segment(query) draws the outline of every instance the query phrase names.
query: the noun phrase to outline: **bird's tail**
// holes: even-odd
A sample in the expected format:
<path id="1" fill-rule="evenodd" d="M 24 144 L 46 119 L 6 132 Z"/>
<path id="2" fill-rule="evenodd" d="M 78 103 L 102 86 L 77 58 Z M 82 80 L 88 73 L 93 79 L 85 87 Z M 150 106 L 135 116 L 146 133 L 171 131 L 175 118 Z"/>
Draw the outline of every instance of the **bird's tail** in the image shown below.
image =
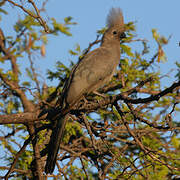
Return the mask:
<path id="1" fill-rule="evenodd" d="M 57 157 L 58 152 L 63 135 L 67 118 L 66 116 L 62 116 L 58 115 L 58 117 L 56 119 L 54 128 L 52 129 L 52 133 L 50 139 L 50 141 L 48 147 L 48 155 L 46 163 L 45 170 L 46 174 L 50 173 L 51 174 L 52 174 L 54 170 Z"/>

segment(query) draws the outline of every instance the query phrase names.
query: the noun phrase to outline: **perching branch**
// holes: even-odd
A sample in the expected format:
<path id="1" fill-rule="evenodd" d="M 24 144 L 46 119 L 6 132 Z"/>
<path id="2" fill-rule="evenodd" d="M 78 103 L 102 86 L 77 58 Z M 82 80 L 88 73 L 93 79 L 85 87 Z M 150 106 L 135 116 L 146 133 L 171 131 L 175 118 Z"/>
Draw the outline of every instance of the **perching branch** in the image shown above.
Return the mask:
<path id="1" fill-rule="evenodd" d="M 169 87 L 160 92 L 155 95 L 152 95 L 147 98 L 140 98 L 134 99 L 127 96 L 136 91 L 141 87 L 147 82 L 149 82 L 150 79 L 148 77 L 148 79 L 140 83 L 135 87 L 127 91 L 114 96 L 109 96 L 99 100 L 98 102 L 91 102 L 82 107 L 77 110 L 72 110 L 72 112 L 91 112 L 104 107 L 110 104 L 114 104 L 117 101 L 121 100 L 127 103 L 137 104 L 142 103 L 146 103 L 159 100 L 162 97 L 168 94 L 168 93 L 172 93 L 175 89 L 180 87 L 180 82 L 174 83 Z M 31 112 L 26 113 L 22 113 L 9 115 L 0 115 L 0 124 L 13 124 L 24 123 L 42 120 L 46 119 L 47 114 L 45 114 L 39 118 L 38 119 L 39 111 L 35 111 L 37 112 L 29 113 Z M 59 109 L 57 109 L 57 114 L 59 111 Z"/>

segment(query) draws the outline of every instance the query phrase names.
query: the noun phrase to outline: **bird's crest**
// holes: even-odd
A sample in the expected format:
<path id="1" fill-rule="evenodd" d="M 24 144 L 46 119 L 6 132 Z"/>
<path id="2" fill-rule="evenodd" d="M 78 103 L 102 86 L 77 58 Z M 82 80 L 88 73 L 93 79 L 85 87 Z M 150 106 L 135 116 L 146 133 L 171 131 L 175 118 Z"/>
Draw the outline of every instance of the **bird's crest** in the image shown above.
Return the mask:
<path id="1" fill-rule="evenodd" d="M 107 21 L 106 21 L 108 28 L 115 26 L 120 26 L 120 27 L 124 26 L 124 21 L 122 12 L 120 8 L 112 8 L 109 13 L 107 17 Z"/>

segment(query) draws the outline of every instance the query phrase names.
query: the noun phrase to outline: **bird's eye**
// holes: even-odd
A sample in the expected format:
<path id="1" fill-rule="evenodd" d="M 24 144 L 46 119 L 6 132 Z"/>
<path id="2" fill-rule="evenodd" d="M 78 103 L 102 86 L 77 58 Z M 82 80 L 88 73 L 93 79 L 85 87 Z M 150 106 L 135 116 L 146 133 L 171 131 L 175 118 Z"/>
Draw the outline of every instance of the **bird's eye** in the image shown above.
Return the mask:
<path id="1" fill-rule="evenodd" d="M 113 31 L 113 34 L 116 35 L 117 33 L 117 31 Z"/>

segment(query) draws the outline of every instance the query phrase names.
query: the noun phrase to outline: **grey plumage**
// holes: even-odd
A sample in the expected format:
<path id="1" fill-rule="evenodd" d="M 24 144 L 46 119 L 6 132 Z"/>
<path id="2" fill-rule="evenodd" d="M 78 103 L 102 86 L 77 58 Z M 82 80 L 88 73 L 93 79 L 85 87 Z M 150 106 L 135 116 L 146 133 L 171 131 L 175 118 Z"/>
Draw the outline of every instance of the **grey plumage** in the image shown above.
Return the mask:
<path id="1" fill-rule="evenodd" d="M 119 28 L 124 28 L 124 21 L 121 9 L 119 8 L 112 8 L 109 13 L 107 17 L 106 23 L 108 27 L 109 28 L 115 26 L 119 26 Z"/>
<path id="2" fill-rule="evenodd" d="M 73 107 L 84 95 L 94 91 L 105 85 L 108 81 L 109 82 L 115 72 L 120 59 L 120 39 L 124 37 L 124 24 L 122 12 L 119 8 L 112 8 L 109 13 L 107 17 L 107 26 L 108 28 L 104 34 L 102 40 L 100 47 L 85 55 L 85 56 L 73 69 L 68 80 L 65 83 L 61 98 L 61 103 L 62 111 L 69 107 Z M 49 144 L 49 150 L 45 170 L 46 173 L 52 173 L 54 169 L 58 151 L 63 134 L 65 126 L 67 119 L 67 115 L 66 117 L 64 113 L 53 118 L 55 121 L 55 125 L 51 137 Z"/>

